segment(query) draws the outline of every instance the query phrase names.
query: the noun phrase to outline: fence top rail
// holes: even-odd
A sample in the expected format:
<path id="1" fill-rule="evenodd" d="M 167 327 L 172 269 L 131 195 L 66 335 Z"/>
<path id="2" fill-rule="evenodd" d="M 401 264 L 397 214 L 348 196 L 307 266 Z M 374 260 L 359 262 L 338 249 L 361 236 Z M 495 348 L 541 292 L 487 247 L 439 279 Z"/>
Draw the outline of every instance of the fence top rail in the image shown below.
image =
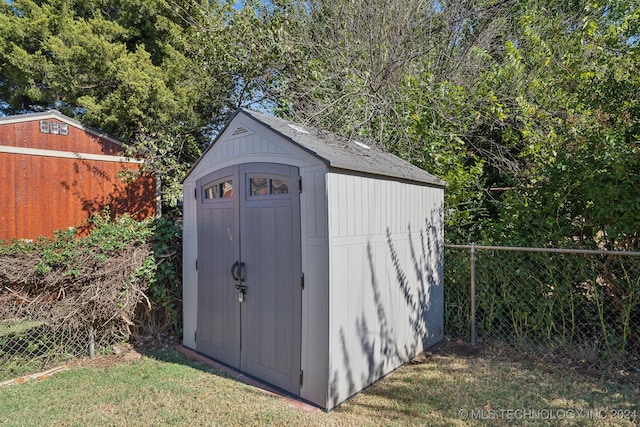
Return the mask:
<path id="1" fill-rule="evenodd" d="M 474 245 L 476 244 L 468 245 L 463 245 L 445 244 L 445 248 L 455 249 L 484 250 L 509 251 L 530 252 L 557 253 L 577 254 L 598 255 L 632 256 L 640 256 L 640 252 L 626 251 L 596 250 L 577 249 L 557 248 L 544 248 L 522 247 L 494 246 Z"/>

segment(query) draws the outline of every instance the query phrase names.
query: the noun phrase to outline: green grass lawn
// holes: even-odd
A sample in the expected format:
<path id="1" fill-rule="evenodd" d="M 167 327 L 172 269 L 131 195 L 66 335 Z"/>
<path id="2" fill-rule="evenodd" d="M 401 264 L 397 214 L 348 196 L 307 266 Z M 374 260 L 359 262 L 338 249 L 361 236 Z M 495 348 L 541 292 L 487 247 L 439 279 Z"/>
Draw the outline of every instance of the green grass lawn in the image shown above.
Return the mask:
<path id="1" fill-rule="evenodd" d="M 101 367 L 89 366 L 75 368 L 46 379 L 33 381 L 0 389 L 0 425 L 23 426 L 112 426 L 173 425 L 192 426 L 235 425 L 350 426 L 397 425 L 636 425 L 640 422 L 614 418 L 640 415 L 640 385 L 615 383 L 582 375 L 562 366 L 510 360 L 489 355 L 461 356 L 437 349 L 421 363 L 406 365 L 329 413 L 319 411 L 309 414 L 293 407 L 283 400 L 229 378 L 172 350 L 145 354 L 139 360 Z M 564 420 L 548 420 L 551 415 Z"/>

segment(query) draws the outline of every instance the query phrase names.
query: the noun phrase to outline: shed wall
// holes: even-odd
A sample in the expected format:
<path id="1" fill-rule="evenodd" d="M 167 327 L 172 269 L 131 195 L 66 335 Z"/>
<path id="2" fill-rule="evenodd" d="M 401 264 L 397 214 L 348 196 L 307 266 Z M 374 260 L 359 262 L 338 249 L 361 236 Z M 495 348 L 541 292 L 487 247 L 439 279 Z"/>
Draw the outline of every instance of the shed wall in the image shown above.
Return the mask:
<path id="1" fill-rule="evenodd" d="M 332 172 L 327 175 L 330 279 L 329 295 L 330 313 L 329 330 L 330 344 L 329 353 L 330 391 L 326 407 L 331 408 L 407 361 L 443 338 L 443 189 L 369 177 Z"/>
<path id="2" fill-rule="evenodd" d="M 113 214 L 130 213 L 140 219 L 155 215 L 156 189 L 155 180 L 149 177 L 142 177 L 128 184 L 118 177 L 119 173 L 126 170 L 138 171 L 139 164 L 127 162 L 122 156 L 122 148 L 113 142 L 100 138 L 69 125 L 69 135 L 42 134 L 39 130 L 39 120 L 0 125 L 0 190 L 0 239 L 52 237 L 55 230 L 65 229 L 71 226 L 81 226 L 86 219 L 109 205 Z M 49 122 L 61 122 L 49 118 Z"/>
<path id="3" fill-rule="evenodd" d="M 71 125 L 68 126 L 68 135 L 45 133 L 40 132 L 40 120 L 30 120 L 4 124 L 0 124 L 0 145 L 24 147 L 80 153 L 114 155 L 121 155 L 123 150 L 121 146 L 113 142 L 89 133 L 84 130 Z M 46 118 L 45 121 L 63 124 L 63 122 L 54 118 Z"/>

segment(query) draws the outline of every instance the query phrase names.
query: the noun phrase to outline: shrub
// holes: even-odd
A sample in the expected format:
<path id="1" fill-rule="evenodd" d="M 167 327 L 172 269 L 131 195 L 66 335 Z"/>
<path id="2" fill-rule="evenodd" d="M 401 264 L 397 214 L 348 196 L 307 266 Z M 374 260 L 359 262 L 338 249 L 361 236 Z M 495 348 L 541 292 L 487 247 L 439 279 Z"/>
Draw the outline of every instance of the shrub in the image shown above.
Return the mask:
<path id="1" fill-rule="evenodd" d="M 54 239 L 39 239 L 35 241 L 14 241 L 0 246 L 0 319 L 32 318 L 54 326 L 63 324 L 85 335 L 92 330 L 96 343 L 104 345 L 129 338 L 132 333 L 177 333 L 180 323 L 180 231 L 177 225 L 165 219 L 150 219 L 140 222 L 126 215 L 112 219 L 108 210 L 90 218 L 88 225 L 89 232 L 81 235 L 73 228 L 57 232 Z"/>

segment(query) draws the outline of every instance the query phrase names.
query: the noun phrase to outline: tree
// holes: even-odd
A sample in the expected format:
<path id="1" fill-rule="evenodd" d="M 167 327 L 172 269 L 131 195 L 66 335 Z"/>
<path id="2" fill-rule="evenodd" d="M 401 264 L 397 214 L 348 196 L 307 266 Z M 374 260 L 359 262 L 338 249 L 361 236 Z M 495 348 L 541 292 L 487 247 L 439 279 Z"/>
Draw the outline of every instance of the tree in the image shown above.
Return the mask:
<path id="1" fill-rule="evenodd" d="M 604 5 L 584 4 L 580 12 L 579 24 L 566 34 L 570 48 L 561 56 L 554 58 L 555 69 L 553 75 L 553 97 L 541 93 L 539 100 L 550 114 L 549 122 L 551 147 L 555 155 L 540 163 L 535 184 L 525 191 L 509 194 L 501 224 L 504 229 L 512 230 L 508 235 L 522 239 L 526 235 L 554 245 L 578 244 L 598 248 L 631 250 L 640 248 L 639 230 L 640 216 L 638 212 L 640 180 L 636 171 L 640 169 L 640 153 L 637 148 L 640 137 L 640 103 L 638 70 L 640 58 L 638 54 L 638 28 L 640 12 L 635 2 L 612 2 Z"/>
<path id="2" fill-rule="evenodd" d="M 350 0 L 332 2 L 316 1 L 308 2 L 307 13 L 301 15 L 301 27 L 289 38 L 295 54 L 290 62 L 284 81 L 287 90 L 281 93 L 280 106 L 282 113 L 304 122 L 355 136 L 367 136 L 386 148 L 392 147 L 398 123 L 405 112 L 397 96 L 404 77 L 419 62 L 419 58 L 429 49 L 430 26 L 434 25 L 435 13 L 431 3 L 423 0 L 358 2 Z"/>
<path id="3" fill-rule="evenodd" d="M 298 58 L 292 62 L 285 80 L 287 93 L 283 94 L 282 113 L 350 136 L 370 138 L 381 147 L 447 179 L 451 184 L 447 192 L 447 229 L 475 228 L 487 209 L 483 201 L 486 169 L 500 164 L 518 164 L 495 138 L 494 118 L 499 102 L 490 88 L 483 93 L 475 86 L 483 77 L 483 69 L 504 33 L 512 2 L 490 2 L 460 1 L 432 3 L 420 0 L 363 3 L 345 0 L 336 2 L 315 1 L 310 4 L 307 24 L 291 44 L 297 48 Z"/>
<path id="4" fill-rule="evenodd" d="M 308 21 L 294 44 L 299 55 L 286 76 L 287 93 L 281 105 L 283 113 L 348 135 L 375 139 L 379 145 L 450 181 L 446 194 L 447 234 L 451 239 L 512 241 L 530 244 L 566 244 L 588 229 L 575 224 L 590 224 L 590 244 L 604 244 L 597 236 L 610 235 L 625 248 L 634 241 L 635 201 L 637 158 L 637 89 L 638 9 L 635 2 L 617 2 L 510 0 L 474 2 L 462 0 L 433 3 L 417 1 L 357 4 L 348 0 L 310 3 Z M 624 233 L 607 231 L 624 217 Z M 616 219 L 606 212 L 612 203 L 620 208 Z M 597 221 L 593 207 L 601 205 Z"/>
<path id="5" fill-rule="evenodd" d="M 211 137 L 237 107 L 249 105 L 265 97 L 273 84 L 273 64 L 282 62 L 278 56 L 284 54 L 278 41 L 284 22 L 273 14 L 269 15 L 259 2 L 252 2 L 237 10 L 233 0 L 217 2 L 181 0 L 119 0 L 115 1 L 17 0 L 10 3 L 0 2 L 0 94 L 6 114 L 55 108 L 112 135 L 127 144 L 131 154 L 146 156 L 151 172 L 163 179 L 163 201 L 174 206 L 181 197 L 180 180 L 210 141 Z"/>

